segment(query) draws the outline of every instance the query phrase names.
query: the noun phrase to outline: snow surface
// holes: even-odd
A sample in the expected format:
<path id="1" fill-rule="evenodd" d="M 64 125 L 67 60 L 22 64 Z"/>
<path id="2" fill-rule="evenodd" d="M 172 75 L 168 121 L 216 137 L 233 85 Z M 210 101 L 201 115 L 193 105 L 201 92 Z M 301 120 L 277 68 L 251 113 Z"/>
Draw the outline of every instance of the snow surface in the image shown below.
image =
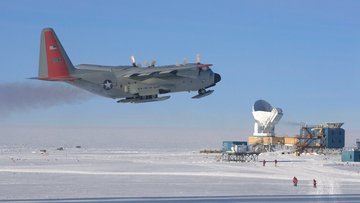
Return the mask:
<path id="1" fill-rule="evenodd" d="M 164 151 L 126 151 L 119 149 L 98 149 L 94 148 L 86 149 L 66 148 L 62 152 L 55 149 L 47 149 L 47 153 L 40 153 L 40 149 L 2 147 L 0 151 L 0 200 L 21 199 L 40 199 L 118 197 L 169 197 L 220 196 L 267 195 L 305 195 L 328 194 L 360 194 L 360 163 L 344 163 L 340 161 L 340 155 L 320 155 L 310 154 L 297 157 L 292 154 L 270 153 L 260 154 L 258 162 L 237 163 L 221 162 L 219 154 L 202 154 L 198 152 Z M 292 186 L 292 179 L 293 175 L 299 179 L 298 187 Z M 318 188 L 313 188 L 312 181 L 314 177 L 318 183 Z M 266 166 L 262 167 L 262 160 L 267 160 Z M 278 159 L 278 167 L 274 163 L 274 159 Z"/>

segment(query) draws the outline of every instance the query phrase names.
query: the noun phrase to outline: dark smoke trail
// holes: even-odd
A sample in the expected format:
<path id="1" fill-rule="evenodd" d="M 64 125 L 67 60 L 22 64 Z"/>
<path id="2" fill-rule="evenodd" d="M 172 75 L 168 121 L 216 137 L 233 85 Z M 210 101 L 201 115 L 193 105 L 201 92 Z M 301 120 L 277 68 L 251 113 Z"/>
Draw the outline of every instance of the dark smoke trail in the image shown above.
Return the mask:
<path id="1" fill-rule="evenodd" d="M 19 82 L 17 83 L 4 83 L 0 84 L 0 115 L 2 116 L 11 114 L 15 112 L 19 112 L 39 108 L 46 108 L 58 105 L 65 104 L 75 103 L 90 99 L 92 95 L 87 92 L 63 83 L 59 83 L 51 84 L 43 82 L 40 84 L 35 84 L 31 82 Z"/>

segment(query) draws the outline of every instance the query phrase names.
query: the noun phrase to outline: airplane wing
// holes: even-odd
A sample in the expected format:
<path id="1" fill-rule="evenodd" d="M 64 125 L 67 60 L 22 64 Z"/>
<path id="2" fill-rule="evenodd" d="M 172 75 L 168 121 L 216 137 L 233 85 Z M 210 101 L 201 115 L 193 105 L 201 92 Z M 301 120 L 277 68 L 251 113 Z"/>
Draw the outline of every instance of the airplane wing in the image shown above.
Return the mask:
<path id="1" fill-rule="evenodd" d="M 171 66 L 144 68 L 132 68 L 122 75 L 122 77 L 128 78 L 141 81 L 151 78 L 162 78 L 175 77 L 179 77 L 196 78 L 199 73 L 199 69 L 211 66 L 211 64 L 186 64 L 188 65 L 175 66 Z"/>

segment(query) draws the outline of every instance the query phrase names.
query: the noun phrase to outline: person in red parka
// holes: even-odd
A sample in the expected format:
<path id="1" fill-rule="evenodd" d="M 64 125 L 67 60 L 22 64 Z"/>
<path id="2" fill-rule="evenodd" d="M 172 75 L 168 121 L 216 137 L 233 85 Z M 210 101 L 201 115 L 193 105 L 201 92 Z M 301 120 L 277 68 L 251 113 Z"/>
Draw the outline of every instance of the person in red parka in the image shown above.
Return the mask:
<path id="1" fill-rule="evenodd" d="M 294 175 L 293 179 L 293 183 L 296 188 L 298 181 L 298 180 Z"/>

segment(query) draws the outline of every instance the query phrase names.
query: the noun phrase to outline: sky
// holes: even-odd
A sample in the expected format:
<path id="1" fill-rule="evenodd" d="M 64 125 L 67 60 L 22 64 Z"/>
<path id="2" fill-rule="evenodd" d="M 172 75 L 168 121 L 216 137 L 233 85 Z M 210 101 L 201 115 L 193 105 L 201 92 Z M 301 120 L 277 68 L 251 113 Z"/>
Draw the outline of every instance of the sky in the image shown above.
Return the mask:
<path id="1" fill-rule="evenodd" d="M 220 147 L 223 140 L 246 140 L 253 132 L 252 106 L 257 99 L 265 99 L 274 106 L 282 108 L 284 115 L 276 130 L 277 135 L 296 135 L 300 127 L 297 123 L 322 124 L 329 122 L 343 122 L 346 133 L 346 145 L 351 147 L 360 136 L 359 117 L 360 113 L 359 100 L 360 30 L 360 1 L 215 1 L 196 0 L 168 1 L 162 0 L 100 1 L 40 1 L 27 1 L 9 0 L 1 2 L 0 11 L 0 72 L 0 113 L 1 145 L 65 145 L 106 146 L 130 148 L 158 147 L 189 148 L 211 148 Z M 188 61 L 195 61 L 196 54 L 201 53 L 201 62 L 214 64 L 213 71 L 222 75 L 222 81 L 213 88 L 215 92 L 211 96 L 198 100 L 191 99 L 196 93 L 174 93 L 168 101 L 142 104 L 118 104 L 114 100 L 90 94 L 61 83 L 51 84 L 47 82 L 26 79 L 37 75 L 40 43 L 40 31 L 46 27 L 53 27 L 73 64 L 130 65 L 130 56 L 135 55 L 139 63 L 155 58 L 158 65 L 174 64 L 185 56 Z"/>

